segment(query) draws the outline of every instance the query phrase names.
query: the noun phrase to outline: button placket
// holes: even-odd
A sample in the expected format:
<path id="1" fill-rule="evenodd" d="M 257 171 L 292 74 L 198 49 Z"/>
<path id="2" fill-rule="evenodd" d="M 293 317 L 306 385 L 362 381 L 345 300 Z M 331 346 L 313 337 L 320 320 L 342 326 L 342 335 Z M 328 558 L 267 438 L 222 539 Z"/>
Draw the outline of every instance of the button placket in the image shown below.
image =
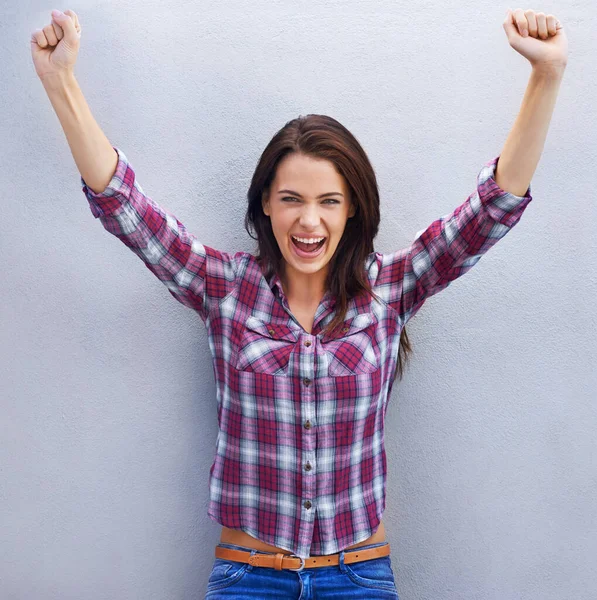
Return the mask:
<path id="1" fill-rule="evenodd" d="M 311 515 L 315 512 L 310 510 L 313 505 L 314 496 L 316 491 L 316 482 L 314 465 L 316 450 L 315 446 L 316 436 L 312 435 L 312 421 L 315 416 L 313 399 L 314 383 L 312 376 L 315 367 L 314 362 L 315 357 L 313 340 L 311 334 L 305 334 L 302 341 L 304 359 L 301 363 L 301 389 L 302 395 L 301 410 L 303 421 L 303 450 L 302 454 L 303 470 L 303 506 Z"/>
<path id="2" fill-rule="evenodd" d="M 304 422 L 304 427 L 307 431 L 312 428 L 311 420 L 308 418 Z M 303 346 L 307 348 L 311 348 L 312 344 L 312 340 L 308 338 L 303 342 Z M 305 403 L 304 405 L 306 409 L 305 411 L 307 417 L 309 416 L 310 408 L 309 404 Z M 311 380 L 304 378 L 303 381 L 303 386 L 307 386 L 311 384 Z M 304 352 L 308 355 L 310 350 Z"/>

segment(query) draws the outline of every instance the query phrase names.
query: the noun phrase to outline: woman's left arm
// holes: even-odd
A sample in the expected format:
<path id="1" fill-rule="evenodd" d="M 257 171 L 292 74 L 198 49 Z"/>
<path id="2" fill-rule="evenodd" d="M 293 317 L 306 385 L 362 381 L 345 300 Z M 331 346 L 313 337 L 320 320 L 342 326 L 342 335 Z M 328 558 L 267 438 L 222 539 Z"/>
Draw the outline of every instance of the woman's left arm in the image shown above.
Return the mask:
<path id="1" fill-rule="evenodd" d="M 503 25 L 511 46 L 531 63 L 532 71 L 519 114 L 501 152 L 495 174 L 495 181 L 501 189 L 522 197 L 528 189 L 541 155 L 557 96 L 567 63 L 568 47 L 566 35 L 560 23 L 554 16 L 528 10 L 517 9 L 513 11 L 509 10 Z"/>

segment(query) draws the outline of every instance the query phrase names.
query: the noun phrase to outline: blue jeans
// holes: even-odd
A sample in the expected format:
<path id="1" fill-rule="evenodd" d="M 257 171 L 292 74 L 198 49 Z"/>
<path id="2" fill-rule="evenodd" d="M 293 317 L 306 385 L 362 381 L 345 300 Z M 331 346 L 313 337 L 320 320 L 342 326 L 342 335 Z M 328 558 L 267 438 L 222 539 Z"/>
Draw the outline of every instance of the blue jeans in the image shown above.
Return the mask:
<path id="1" fill-rule="evenodd" d="M 239 600 L 354 600 L 399 600 L 389 555 L 345 565 L 344 560 L 344 550 L 339 555 L 339 564 L 331 566 L 306 568 L 299 572 L 285 569 L 278 571 L 273 568 L 252 566 L 246 563 L 215 558 L 208 582 L 206 600 L 234 599 Z M 255 549 L 221 542 L 219 546 L 258 553 Z M 359 547 L 364 549 L 383 545 L 388 542 L 383 542 Z"/>

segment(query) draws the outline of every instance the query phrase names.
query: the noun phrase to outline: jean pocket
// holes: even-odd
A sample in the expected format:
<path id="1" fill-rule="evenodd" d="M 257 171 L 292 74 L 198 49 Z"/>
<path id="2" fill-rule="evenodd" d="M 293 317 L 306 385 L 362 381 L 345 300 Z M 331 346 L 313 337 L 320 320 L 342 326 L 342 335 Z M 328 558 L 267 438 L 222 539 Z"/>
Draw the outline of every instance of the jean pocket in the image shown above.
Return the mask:
<path id="1" fill-rule="evenodd" d="M 208 591 L 218 590 L 229 587 L 240 580 L 247 570 L 249 564 L 246 563 L 215 558 L 207 586 Z"/>
<path id="2" fill-rule="evenodd" d="M 390 591 L 395 593 L 397 598 L 397 590 L 389 556 L 377 558 L 353 563 L 345 565 L 347 575 L 354 583 L 364 588 L 384 590 Z"/>

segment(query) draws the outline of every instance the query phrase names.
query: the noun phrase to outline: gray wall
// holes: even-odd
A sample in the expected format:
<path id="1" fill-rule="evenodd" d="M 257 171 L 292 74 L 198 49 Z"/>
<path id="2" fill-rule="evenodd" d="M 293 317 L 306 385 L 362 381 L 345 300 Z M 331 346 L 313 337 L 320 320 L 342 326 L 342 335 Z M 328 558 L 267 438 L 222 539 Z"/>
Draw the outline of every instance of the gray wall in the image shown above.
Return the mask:
<path id="1" fill-rule="evenodd" d="M 206 335 L 200 318 L 177 302 L 132 252 L 105 231 L 89 210 L 64 134 L 34 70 L 29 50 L 29 33 L 49 22 L 51 8 L 75 9 L 84 32 L 76 74 L 91 109 L 109 139 L 126 153 L 145 192 L 178 217 L 204 244 L 231 251 L 254 249 L 243 227 L 246 192 L 259 155 L 274 132 L 298 114 L 321 113 L 335 117 L 358 137 L 376 169 L 382 200 L 382 223 L 375 249 L 386 253 L 409 244 L 415 233 L 460 204 L 473 190 L 480 167 L 500 152 L 520 106 L 531 66 L 509 46 L 502 24 L 508 4 L 469 0 L 465 3 L 311 2 L 77 2 L 69 7 L 31 0 L 3 7 L 0 140 L 2 215 L 0 246 L 2 265 L 0 448 L 0 596 L 3 600 L 106 599 L 183 600 L 203 597 L 221 527 L 207 517 L 208 476 L 216 441 L 215 386 Z M 400 599 L 595 599 L 597 592 L 596 348 L 595 123 L 595 9 L 593 3 L 568 1 L 533 7 L 557 15 L 567 30 L 571 55 L 541 161 L 532 182 L 533 200 L 519 224 L 466 275 L 429 301 L 407 327 L 416 352 L 404 379 L 394 387 L 387 419 L 388 506 L 384 517 Z"/>

